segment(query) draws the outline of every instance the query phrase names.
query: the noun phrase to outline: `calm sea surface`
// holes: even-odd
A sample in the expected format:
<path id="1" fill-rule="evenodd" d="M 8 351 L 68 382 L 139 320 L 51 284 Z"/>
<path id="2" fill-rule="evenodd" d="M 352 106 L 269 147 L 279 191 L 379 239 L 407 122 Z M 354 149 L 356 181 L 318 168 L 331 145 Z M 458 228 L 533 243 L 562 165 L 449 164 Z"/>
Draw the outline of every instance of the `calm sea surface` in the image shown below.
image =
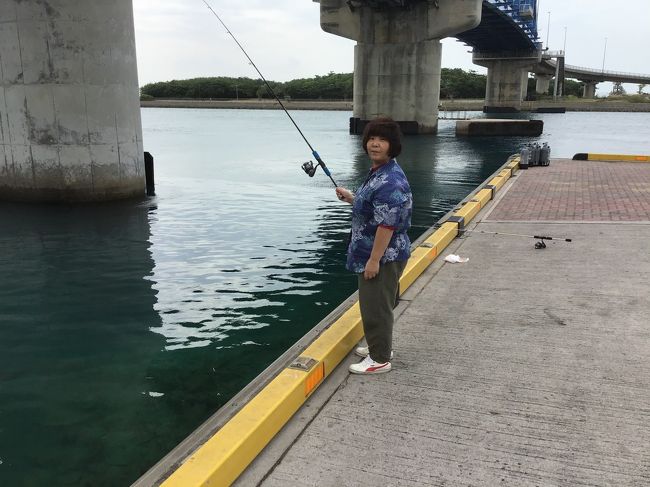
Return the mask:
<path id="1" fill-rule="evenodd" d="M 309 150 L 282 111 L 142 109 L 145 148 L 156 157 L 157 198 L 144 202 L 79 207 L 0 204 L 0 485 L 112 486 L 129 485 L 355 290 L 355 278 L 343 268 L 350 207 L 336 200 L 331 182 L 322 172 L 309 179 L 299 165 L 310 158 Z M 453 121 L 442 120 L 438 136 L 407 137 L 400 162 L 412 184 L 415 202 L 412 235 L 414 239 L 484 180 L 529 138 L 455 138 Z M 550 143 L 553 157 L 569 157 L 578 152 L 650 153 L 650 114 L 624 113 L 535 114 L 546 122 L 542 140 Z M 354 189 L 363 181 L 369 165 L 356 136 L 347 135 L 348 112 L 304 111 L 293 115 L 340 185 Z"/>

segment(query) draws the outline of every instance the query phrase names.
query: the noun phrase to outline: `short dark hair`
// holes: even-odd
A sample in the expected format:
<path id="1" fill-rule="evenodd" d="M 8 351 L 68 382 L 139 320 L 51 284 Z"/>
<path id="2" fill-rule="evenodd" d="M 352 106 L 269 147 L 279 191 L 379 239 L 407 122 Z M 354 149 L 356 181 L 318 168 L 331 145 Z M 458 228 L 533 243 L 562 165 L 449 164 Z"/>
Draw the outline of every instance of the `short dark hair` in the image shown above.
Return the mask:
<path id="1" fill-rule="evenodd" d="M 364 129 L 362 143 L 362 147 L 367 154 L 367 144 L 371 136 L 377 136 L 385 139 L 389 141 L 389 149 L 388 153 L 391 158 L 398 156 L 401 152 L 402 148 L 401 140 L 402 134 L 399 125 L 392 119 L 388 117 L 378 117 L 368 122 Z"/>

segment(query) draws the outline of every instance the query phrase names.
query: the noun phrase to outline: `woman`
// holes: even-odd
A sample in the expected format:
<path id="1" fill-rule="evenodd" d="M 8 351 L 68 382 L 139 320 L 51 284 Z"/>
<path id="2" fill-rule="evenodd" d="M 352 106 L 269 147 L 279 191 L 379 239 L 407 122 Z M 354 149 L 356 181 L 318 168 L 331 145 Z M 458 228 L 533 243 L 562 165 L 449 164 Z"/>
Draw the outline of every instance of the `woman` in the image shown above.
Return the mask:
<path id="1" fill-rule="evenodd" d="M 367 347 L 358 347 L 354 353 L 365 358 L 361 362 L 350 366 L 349 371 L 356 374 L 376 374 L 391 371 L 393 316 L 393 309 L 397 303 L 399 295 L 399 280 L 410 254 L 410 241 L 406 233 L 410 225 L 412 209 L 412 195 L 407 178 L 395 159 L 401 153 L 401 132 L 396 122 L 389 118 L 378 118 L 369 122 L 365 128 L 362 145 L 373 164 L 365 181 L 355 194 L 343 187 L 336 187 L 337 198 L 353 205 L 351 237 L 347 252 L 347 269 L 358 274 L 359 301 Z"/>

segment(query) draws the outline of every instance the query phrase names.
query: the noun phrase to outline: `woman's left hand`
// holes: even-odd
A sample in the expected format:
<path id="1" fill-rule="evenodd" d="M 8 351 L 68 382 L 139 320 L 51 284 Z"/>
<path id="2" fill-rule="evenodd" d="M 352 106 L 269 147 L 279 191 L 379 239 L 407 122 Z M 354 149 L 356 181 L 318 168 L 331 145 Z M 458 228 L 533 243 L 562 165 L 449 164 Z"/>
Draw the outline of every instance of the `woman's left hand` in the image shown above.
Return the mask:
<path id="1" fill-rule="evenodd" d="M 354 200 L 354 195 L 351 191 L 346 188 L 340 187 L 336 187 L 335 191 L 337 196 L 339 200 L 344 201 L 350 204 L 353 204 Z"/>
<path id="2" fill-rule="evenodd" d="M 369 280 L 374 278 L 378 275 L 380 266 L 379 261 L 368 260 L 365 266 L 364 273 L 364 279 Z"/>

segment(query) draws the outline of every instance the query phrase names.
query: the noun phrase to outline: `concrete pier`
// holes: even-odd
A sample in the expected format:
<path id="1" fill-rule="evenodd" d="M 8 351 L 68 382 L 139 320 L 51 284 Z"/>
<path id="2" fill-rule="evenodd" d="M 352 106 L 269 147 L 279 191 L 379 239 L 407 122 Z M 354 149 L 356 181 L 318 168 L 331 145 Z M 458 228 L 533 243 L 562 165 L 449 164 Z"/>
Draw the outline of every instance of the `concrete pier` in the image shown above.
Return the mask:
<path id="1" fill-rule="evenodd" d="M 321 26 L 324 31 L 357 41 L 354 56 L 354 102 L 353 119 L 359 119 L 360 123 L 351 124 L 351 129 L 356 132 L 356 127 L 363 127 L 364 122 L 380 115 L 388 115 L 400 123 L 406 133 L 436 133 L 437 121 L 440 85 L 441 59 L 441 48 L 440 39 L 473 28 L 480 23 L 482 2 L 478 0 L 441 0 L 434 2 L 419 2 L 404 8 L 388 4 L 400 2 L 384 2 L 384 8 L 364 2 L 348 2 L 344 0 L 320 0 Z"/>
<path id="2" fill-rule="evenodd" d="M 647 405 L 650 401 L 650 283 L 646 277 L 650 271 L 650 164 L 554 160 L 549 167 L 538 167 L 516 173 L 474 220 L 463 237 L 455 239 L 444 252 L 470 258 L 465 264 L 448 264 L 438 258 L 403 296 L 394 336 L 395 357 L 391 373 L 369 377 L 349 375 L 347 365 L 359 359 L 351 356 L 345 360 L 234 485 L 286 486 L 463 485 L 561 486 L 632 486 L 649 484 L 650 414 Z M 479 231 L 571 237 L 573 242 L 547 241 L 547 249 L 537 250 L 531 238 L 483 233 Z"/>
<path id="3" fill-rule="evenodd" d="M 488 68 L 484 109 L 486 113 L 497 112 L 520 112 L 522 102 L 527 96 L 528 72 L 532 70 L 533 63 L 532 59 L 537 57 L 537 53 L 530 53 L 530 57 L 518 58 L 487 56 L 481 53 L 474 53 L 472 62 Z"/>
<path id="4" fill-rule="evenodd" d="M 591 99 L 595 98 L 597 82 L 591 81 L 585 81 L 584 83 L 583 94 L 583 98 L 590 99 Z"/>
<path id="5" fill-rule="evenodd" d="M 74 2 L 62 0 L 28 2 L 17 0 L 0 0 L 0 199 L 39 201 L 78 201 L 119 199 L 144 195 L 144 167 L 132 6 L 131 0 Z"/>
<path id="6" fill-rule="evenodd" d="M 133 486 L 256 485 L 266 486 L 485 485 L 575 486 L 646 485 L 650 480 L 647 467 L 650 448 L 650 332 L 650 284 L 646 278 L 650 268 L 650 166 L 641 155 L 628 160 L 621 155 L 588 154 L 589 160 L 552 160 L 550 165 L 518 172 L 519 155 L 512 156 L 497 172 L 413 244 L 412 255 L 400 281 L 403 292 L 395 328 L 393 371 L 377 376 L 351 376 L 347 365 L 360 359 L 350 354 L 363 334 L 355 294 L 323 320 L 256 379 L 141 478 Z M 470 260 L 461 264 L 449 264 L 442 258 L 452 252 Z M 543 237 L 547 245 L 541 250 L 537 244 Z"/>
<path id="7" fill-rule="evenodd" d="M 535 79 L 536 77 L 536 94 L 547 94 L 550 86 L 550 80 L 553 78 L 550 75 L 536 74 Z"/>

